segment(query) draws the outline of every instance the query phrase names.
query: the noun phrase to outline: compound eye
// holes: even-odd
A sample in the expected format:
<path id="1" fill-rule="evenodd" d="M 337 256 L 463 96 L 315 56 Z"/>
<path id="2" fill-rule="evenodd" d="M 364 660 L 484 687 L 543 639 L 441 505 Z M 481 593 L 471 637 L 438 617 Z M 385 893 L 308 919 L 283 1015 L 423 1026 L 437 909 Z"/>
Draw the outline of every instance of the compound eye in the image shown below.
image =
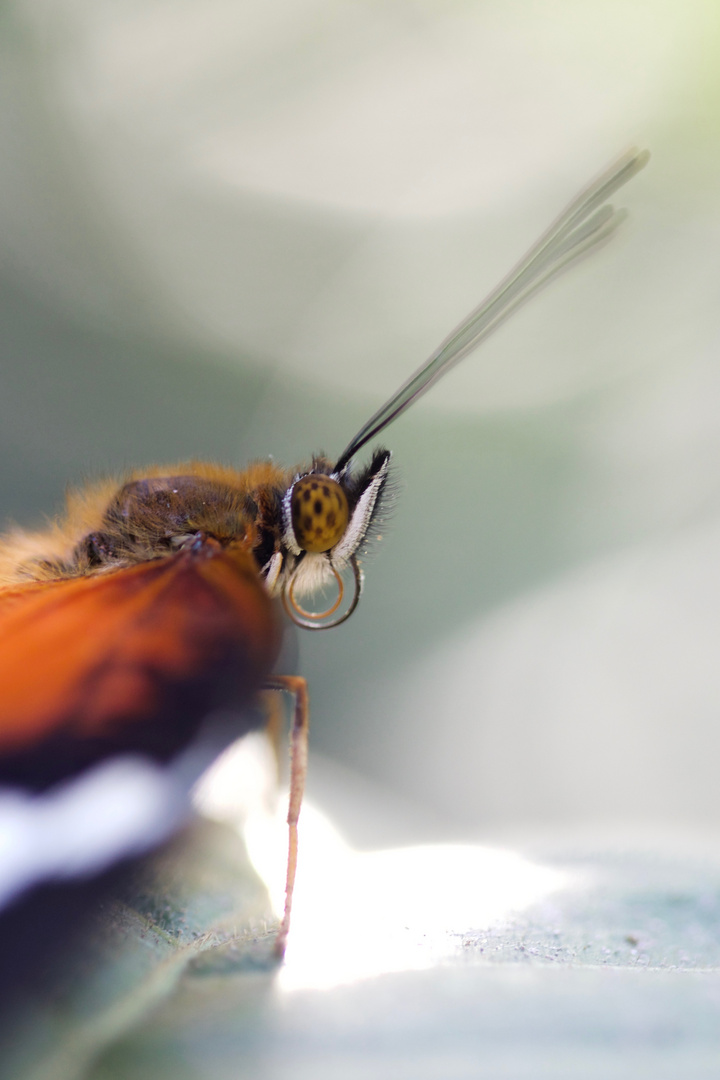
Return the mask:
<path id="1" fill-rule="evenodd" d="M 327 551 L 337 544 L 345 532 L 350 517 L 346 494 L 337 482 L 322 474 L 309 474 L 295 483 L 292 492 L 291 505 L 292 525 L 297 545 L 308 552 L 315 553 Z"/>

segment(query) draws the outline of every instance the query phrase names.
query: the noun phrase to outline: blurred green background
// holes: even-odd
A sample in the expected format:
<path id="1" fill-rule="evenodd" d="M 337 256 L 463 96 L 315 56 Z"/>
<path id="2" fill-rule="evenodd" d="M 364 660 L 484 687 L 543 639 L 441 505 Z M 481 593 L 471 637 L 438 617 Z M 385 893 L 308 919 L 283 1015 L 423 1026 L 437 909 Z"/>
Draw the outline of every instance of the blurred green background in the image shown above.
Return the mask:
<path id="1" fill-rule="evenodd" d="M 256 456 L 301 463 L 315 449 L 338 453 L 364 421 L 502 275 L 581 186 L 631 143 L 653 150 L 650 167 L 616 198 L 632 215 L 612 244 L 532 303 L 386 434 L 402 488 L 394 518 L 368 571 L 364 601 L 350 623 L 328 634 L 300 635 L 300 667 L 311 683 L 313 750 L 393 793 L 453 834 L 582 822 L 719 824 L 720 678 L 720 304 L 720 10 L 713 2 L 500 2 L 272 3 L 57 0 L 53 5 L 15 0 L 0 15 L 0 236 L 0 403 L 1 505 L 5 520 L 31 525 L 61 507 L 65 485 L 131 466 L 195 456 L 242 464 Z"/>

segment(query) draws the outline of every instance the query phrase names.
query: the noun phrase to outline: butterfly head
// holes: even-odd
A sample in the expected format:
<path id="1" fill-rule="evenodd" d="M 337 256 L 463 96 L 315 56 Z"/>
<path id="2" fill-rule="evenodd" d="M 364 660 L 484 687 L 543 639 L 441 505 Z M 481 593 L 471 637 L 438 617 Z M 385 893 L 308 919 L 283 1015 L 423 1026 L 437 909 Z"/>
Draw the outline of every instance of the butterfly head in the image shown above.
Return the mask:
<path id="1" fill-rule="evenodd" d="M 339 469 L 323 457 L 315 457 L 309 469 L 295 471 L 282 497 L 279 508 L 279 543 L 263 567 L 266 584 L 272 593 L 281 595 L 287 614 L 297 624 L 308 629 L 324 629 L 344 622 L 357 606 L 362 588 L 362 573 L 359 560 L 378 533 L 380 523 L 384 520 L 388 502 L 389 450 L 377 450 L 368 466 L 354 474 L 348 463 Z M 335 595 L 324 610 L 309 610 L 301 605 L 301 600 L 323 590 L 328 586 L 336 588 Z M 345 580 L 350 577 L 352 592 L 348 600 Z"/>

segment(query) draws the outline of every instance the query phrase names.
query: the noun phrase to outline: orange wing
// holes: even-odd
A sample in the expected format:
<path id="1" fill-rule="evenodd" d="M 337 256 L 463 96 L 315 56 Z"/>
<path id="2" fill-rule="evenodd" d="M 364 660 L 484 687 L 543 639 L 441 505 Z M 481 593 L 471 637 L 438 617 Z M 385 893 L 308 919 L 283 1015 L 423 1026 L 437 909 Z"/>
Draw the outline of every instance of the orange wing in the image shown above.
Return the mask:
<path id="1" fill-rule="evenodd" d="M 70 775 L 110 753 L 135 750 L 165 760 L 190 741 L 209 712 L 224 709 L 238 711 L 248 705 L 270 670 L 278 652 L 280 635 L 275 609 L 259 579 L 252 556 L 241 549 L 225 549 L 207 539 L 172 556 L 103 575 L 10 589 L 0 595 L 0 782 L 20 783 L 37 789 Z"/>

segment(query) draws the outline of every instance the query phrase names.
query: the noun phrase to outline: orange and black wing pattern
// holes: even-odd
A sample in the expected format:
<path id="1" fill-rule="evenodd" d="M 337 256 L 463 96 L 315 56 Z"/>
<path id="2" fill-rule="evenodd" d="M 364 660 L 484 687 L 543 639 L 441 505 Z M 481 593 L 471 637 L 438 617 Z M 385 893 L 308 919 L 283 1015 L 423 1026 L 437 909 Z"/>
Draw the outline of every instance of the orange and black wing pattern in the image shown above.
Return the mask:
<path id="1" fill-rule="evenodd" d="M 274 606 L 260 581 L 252 555 L 241 547 L 222 547 L 213 539 L 199 538 L 191 546 L 172 555 L 111 572 L 8 589 L 0 593 L 0 782 L 39 791 L 114 753 L 140 752 L 161 761 L 171 758 L 194 738 L 204 721 L 216 711 L 241 711 L 248 706 L 274 663 L 280 644 L 280 630 Z"/>

